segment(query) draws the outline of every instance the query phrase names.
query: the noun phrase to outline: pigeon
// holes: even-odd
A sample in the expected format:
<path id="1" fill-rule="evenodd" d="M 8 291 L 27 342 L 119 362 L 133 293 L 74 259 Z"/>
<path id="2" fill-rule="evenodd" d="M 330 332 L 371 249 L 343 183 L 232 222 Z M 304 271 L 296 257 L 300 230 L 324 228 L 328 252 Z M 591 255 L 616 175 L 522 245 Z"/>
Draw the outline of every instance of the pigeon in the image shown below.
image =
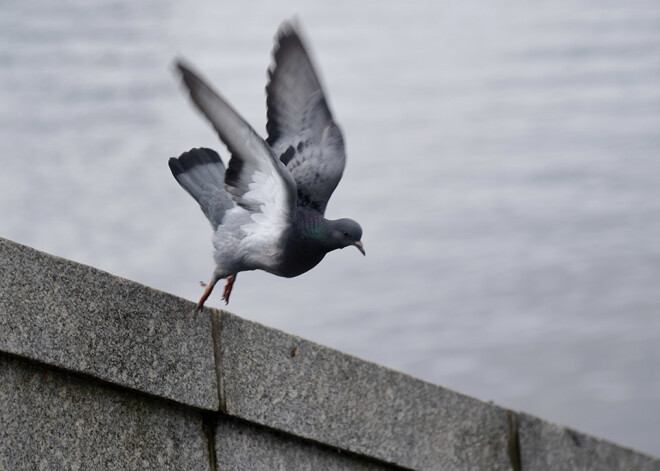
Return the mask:
<path id="1" fill-rule="evenodd" d="M 194 148 L 169 161 L 169 166 L 175 179 L 197 202 L 212 226 L 215 269 L 196 308 L 202 309 L 218 280 L 227 279 L 223 299 L 227 304 L 238 272 L 262 270 L 281 277 L 295 277 L 315 267 L 328 252 L 353 245 L 365 256 L 361 225 L 350 219 L 328 220 L 324 216 L 328 201 L 341 179 L 346 161 L 343 135 L 332 114 L 318 76 L 295 25 L 286 21 L 278 30 L 267 87 L 267 139 L 263 139 L 234 109 L 231 105 L 188 65 L 182 60 L 177 60 L 176 66 L 192 101 L 211 124 L 231 154 L 227 168 L 216 151 L 206 148 Z"/>

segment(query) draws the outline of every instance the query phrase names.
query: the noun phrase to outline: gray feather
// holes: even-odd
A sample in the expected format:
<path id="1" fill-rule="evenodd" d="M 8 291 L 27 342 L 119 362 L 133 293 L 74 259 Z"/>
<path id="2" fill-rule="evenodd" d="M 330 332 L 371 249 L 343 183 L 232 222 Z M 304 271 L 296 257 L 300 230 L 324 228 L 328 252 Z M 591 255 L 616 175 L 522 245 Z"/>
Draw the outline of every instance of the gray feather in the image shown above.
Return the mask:
<path id="1" fill-rule="evenodd" d="M 343 136 L 338 126 L 334 122 L 319 80 L 312 63 L 298 34 L 291 24 L 285 23 L 280 30 L 273 56 L 273 65 L 270 70 L 270 81 L 266 88 L 268 109 L 268 142 L 276 153 L 291 172 L 296 183 L 298 204 L 324 213 L 328 201 L 340 180 L 345 166 L 345 156 Z"/>
<path id="2" fill-rule="evenodd" d="M 170 158 L 168 163 L 173 175 L 179 184 L 197 201 L 206 217 L 211 223 L 214 229 L 220 224 L 226 211 L 235 205 L 224 189 L 224 179 L 225 167 L 217 153 L 211 149 L 197 148 L 184 153 L 178 158 Z"/>
<path id="3" fill-rule="evenodd" d="M 309 98 L 315 93 L 323 90 L 314 68 L 298 34 L 292 24 L 284 23 L 279 30 L 273 54 L 273 63 L 269 71 L 269 82 L 266 88 L 268 110 L 267 111 L 267 120 L 268 143 L 275 148 L 283 141 L 290 141 L 300 132 L 304 118 L 305 111 Z"/>
<path id="4" fill-rule="evenodd" d="M 251 211 L 260 210 L 242 197 L 248 192 L 256 172 L 268 173 L 274 171 L 278 176 L 279 182 L 284 188 L 288 199 L 287 203 L 292 213 L 295 206 L 295 183 L 290 173 L 274 154 L 271 148 L 235 110 L 216 92 L 203 80 L 188 67 L 179 61 L 177 65 L 182 75 L 183 80 L 189 91 L 192 100 L 211 123 L 232 155 L 225 176 L 225 188 L 237 204 Z"/>

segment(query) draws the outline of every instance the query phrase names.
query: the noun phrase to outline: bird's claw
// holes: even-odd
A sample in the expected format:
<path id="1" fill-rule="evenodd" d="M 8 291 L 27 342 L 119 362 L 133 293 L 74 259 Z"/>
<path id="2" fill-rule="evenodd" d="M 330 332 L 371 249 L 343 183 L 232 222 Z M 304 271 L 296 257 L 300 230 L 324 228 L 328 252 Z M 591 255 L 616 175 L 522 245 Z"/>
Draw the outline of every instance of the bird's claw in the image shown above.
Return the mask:
<path id="1" fill-rule="evenodd" d="M 202 310 L 204 306 L 204 304 L 210 295 L 217 280 L 213 278 L 209 284 L 203 284 L 204 287 L 205 285 L 205 290 L 196 307 L 196 311 L 198 312 Z"/>
<path id="2" fill-rule="evenodd" d="M 237 275 L 231 275 L 227 277 L 227 282 L 224 289 L 222 299 L 224 300 L 226 305 L 228 304 L 231 293 L 236 276 Z"/>

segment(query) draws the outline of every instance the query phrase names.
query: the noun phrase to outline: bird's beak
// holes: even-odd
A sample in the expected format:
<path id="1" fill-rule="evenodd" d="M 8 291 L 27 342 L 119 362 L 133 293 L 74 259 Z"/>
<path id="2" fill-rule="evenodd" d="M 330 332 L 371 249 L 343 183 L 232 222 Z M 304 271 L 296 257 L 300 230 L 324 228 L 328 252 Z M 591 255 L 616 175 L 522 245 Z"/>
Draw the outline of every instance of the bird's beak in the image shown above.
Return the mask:
<path id="1" fill-rule="evenodd" d="M 361 241 L 357 241 L 352 245 L 355 245 L 362 254 L 366 256 L 366 254 L 365 250 Z"/>

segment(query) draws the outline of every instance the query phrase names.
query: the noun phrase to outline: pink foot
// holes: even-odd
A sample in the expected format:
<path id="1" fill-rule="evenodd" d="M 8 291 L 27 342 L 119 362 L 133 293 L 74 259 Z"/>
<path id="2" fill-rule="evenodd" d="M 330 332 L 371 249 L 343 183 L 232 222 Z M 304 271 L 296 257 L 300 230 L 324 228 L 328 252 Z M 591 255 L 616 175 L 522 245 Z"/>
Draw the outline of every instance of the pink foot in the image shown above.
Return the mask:
<path id="1" fill-rule="evenodd" d="M 224 287 L 223 297 L 222 299 L 224 300 L 226 304 L 228 304 L 231 292 L 237 275 L 229 275 L 227 278 L 227 282 L 225 288 Z"/>
<path id="2" fill-rule="evenodd" d="M 210 283 L 208 284 L 203 284 L 204 287 L 205 285 L 205 290 L 197 305 L 197 310 L 199 310 L 203 309 L 205 301 L 207 300 L 211 293 L 217 281 L 218 280 L 212 279 Z"/>

